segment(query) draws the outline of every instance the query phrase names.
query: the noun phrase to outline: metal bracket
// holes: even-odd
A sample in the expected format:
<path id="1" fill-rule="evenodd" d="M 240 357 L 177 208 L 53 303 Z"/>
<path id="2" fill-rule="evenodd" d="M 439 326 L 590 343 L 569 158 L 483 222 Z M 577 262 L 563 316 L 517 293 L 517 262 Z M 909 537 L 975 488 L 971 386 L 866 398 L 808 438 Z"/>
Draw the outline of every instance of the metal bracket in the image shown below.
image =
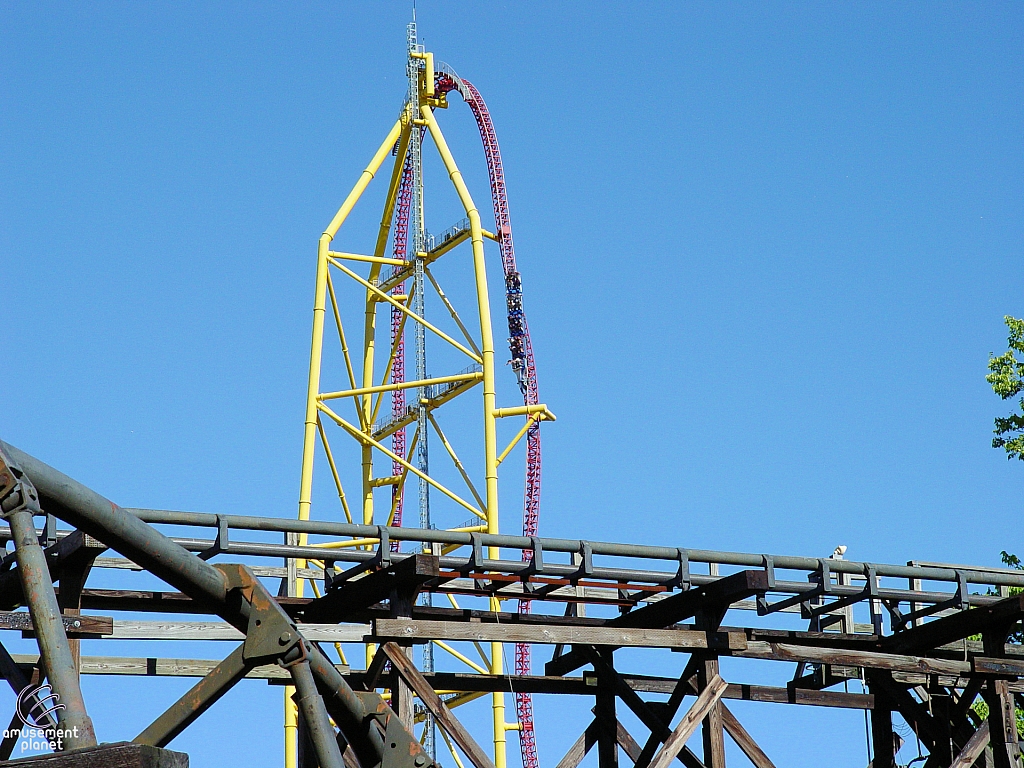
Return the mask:
<path id="1" fill-rule="evenodd" d="M 687 591 L 691 589 L 691 583 L 689 562 L 687 550 L 681 549 L 677 549 L 678 568 L 676 576 L 671 585 L 683 591 Z"/>
<path id="2" fill-rule="evenodd" d="M 593 551 L 591 543 L 587 541 L 581 541 L 579 553 L 581 558 L 580 563 L 580 567 L 576 576 L 590 577 L 594 575 L 593 555 Z"/>
<path id="3" fill-rule="evenodd" d="M 264 660 L 282 660 L 293 661 L 293 650 L 301 644 L 301 636 L 295 625 L 262 584 L 246 566 L 238 564 L 217 564 L 213 566 L 225 574 L 228 590 L 238 590 L 242 599 L 249 603 L 250 607 L 243 650 L 243 659 L 248 663 Z M 300 652 L 305 657 L 305 647 Z"/>
<path id="4" fill-rule="evenodd" d="M 26 509 L 34 515 L 41 514 L 41 509 L 35 487 L 19 466 L 0 449 L 0 519 L 6 519 L 11 515 L 22 510 Z"/>
<path id="5" fill-rule="evenodd" d="M 524 577 L 529 575 L 538 573 L 542 571 L 544 566 L 543 555 L 543 546 L 540 538 L 535 536 L 530 536 L 531 546 L 531 556 L 529 564 Z"/>
<path id="6" fill-rule="evenodd" d="M 230 543 L 229 538 L 229 529 L 227 517 L 220 515 L 216 515 L 217 527 L 217 534 L 213 546 L 197 554 L 198 557 L 204 560 L 208 560 L 216 555 L 228 552 Z"/>

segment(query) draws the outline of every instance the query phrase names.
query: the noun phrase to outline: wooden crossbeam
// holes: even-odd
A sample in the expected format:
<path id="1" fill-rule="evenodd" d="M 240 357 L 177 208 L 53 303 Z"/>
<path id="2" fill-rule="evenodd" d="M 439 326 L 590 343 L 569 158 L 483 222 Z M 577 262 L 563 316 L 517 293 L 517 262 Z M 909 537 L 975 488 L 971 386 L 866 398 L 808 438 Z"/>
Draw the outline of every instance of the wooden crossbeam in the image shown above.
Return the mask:
<path id="1" fill-rule="evenodd" d="M 392 641 L 382 645 L 380 650 L 386 655 L 392 664 L 392 668 L 411 688 L 434 717 L 436 721 L 449 735 L 476 768 L 494 768 L 494 764 L 461 723 L 451 712 L 401 648 Z"/>
<path id="2" fill-rule="evenodd" d="M 990 738 L 989 723 L 986 721 L 978 728 L 961 751 L 950 765 L 950 768 L 971 768 L 982 754 L 989 743 Z"/>
<path id="3" fill-rule="evenodd" d="M 883 639 L 880 643 L 881 648 L 887 651 L 897 653 L 920 653 L 985 631 L 998 626 L 1008 626 L 1024 617 L 1024 594 L 1004 599 L 990 605 L 972 608 L 910 628 L 905 629 L 889 637 Z"/>
<path id="4" fill-rule="evenodd" d="M 718 618 L 711 623 L 716 627 L 725 611 L 733 603 L 767 591 L 768 587 L 767 574 L 761 570 L 746 570 L 723 577 L 701 587 L 684 591 L 634 610 L 610 621 L 608 625 L 635 628 L 664 628 L 700 614 L 711 614 Z"/>
<path id="5" fill-rule="evenodd" d="M 555 768 L 576 768 L 597 741 L 598 735 L 601 725 L 596 718 L 595 718 L 574 743 L 563 757 L 558 763 Z"/>
<path id="6" fill-rule="evenodd" d="M 325 595 L 310 602 L 301 611 L 303 621 L 316 622 L 342 621 L 354 612 L 389 598 L 394 591 L 414 591 L 439 576 L 439 557 L 420 553 L 409 557 L 390 566 L 357 579 L 349 580 L 337 588 L 329 590 Z"/>
<path id="7" fill-rule="evenodd" d="M 375 637 L 381 639 L 393 638 L 405 641 L 424 641 L 432 639 L 489 642 L 526 642 L 540 644 L 579 644 L 618 647 L 647 647 L 692 650 L 719 648 L 726 650 L 740 650 L 748 644 L 743 632 L 709 632 L 694 630 L 656 629 L 641 629 L 560 625 L 506 624 L 394 619 L 376 619 L 373 624 Z"/>
<path id="8" fill-rule="evenodd" d="M 659 750 L 650 764 L 650 768 L 667 768 L 681 751 L 689 739 L 718 702 L 725 690 L 727 684 L 719 675 L 711 680 Z"/>

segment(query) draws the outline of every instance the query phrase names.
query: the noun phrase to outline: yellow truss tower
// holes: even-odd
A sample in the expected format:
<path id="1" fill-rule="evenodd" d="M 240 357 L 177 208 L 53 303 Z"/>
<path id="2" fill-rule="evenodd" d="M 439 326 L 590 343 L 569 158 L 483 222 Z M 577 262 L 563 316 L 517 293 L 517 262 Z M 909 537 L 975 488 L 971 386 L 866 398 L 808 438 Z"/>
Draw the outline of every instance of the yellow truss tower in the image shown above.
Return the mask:
<path id="1" fill-rule="evenodd" d="M 445 94 L 435 93 L 434 56 L 416 44 L 413 36 L 409 54 L 410 93 L 400 115 L 319 240 L 298 513 L 299 520 L 310 520 L 314 486 L 314 459 L 321 450 L 347 521 L 371 525 L 392 524 L 409 475 L 426 485 L 443 500 L 472 514 L 472 522 L 456 529 L 499 534 L 499 465 L 536 421 L 555 419 L 544 404 L 499 407 L 496 401 L 495 353 L 483 241 L 499 239 L 482 227 L 480 214 L 433 112 L 447 106 Z M 467 218 L 435 245 L 428 239 L 421 251 L 414 248 L 417 238 L 410 237 L 407 258 L 391 258 L 387 254 L 411 146 L 418 153 L 426 135 L 435 148 Z M 480 392 L 483 446 L 482 467 L 482 493 L 445 433 L 434 413 L 454 399 L 471 397 Z M 392 156 L 390 180 L 374 246 L 357 253 L 332 249 L 332 244 L 370 184 Z M 446 375 L 395 381 L 392 373 L 406 327 L 447 348 L 448 358 L 461 357 L 469 366 Z M 479 337 L 474 335 L 460 317 L 431 267 L 467 242 L 471 250 L 472 273 L 465 280 L 474 286 Z M 419 433 L 428 423 L 454 466 L 468 491 L 455 491 L 413 460 Z M 349 347 L 339 289 L 343 280 L 362 297 L 362 343 L 358 353 Z M 505 722 L 505 693 L 494 693 L 492 703 L 495 768 L 506 768 L 506 732 L 518 726 Z M 359 458 L 359 504 L 352 504 L 343 487 L 337 447 L 346 442 Z M 431 290 L 448 312 L 456 330 L 449 334 L 417 312 L 415 292 Z M 288 768 L 296 766 L 297 720 L 290 688 L 285 692 L 285 763 Z M 414 395 L 409 417 L 378 421 L 383 403 L 400 391 Z M 343 363 L 338 370 L 324 370 L 325 333 L 330 326 L 336 330 Z M 515 416 L 526 422 L 502 452 L 498 452 L 497 421 Z M 415 430 L 404 456 L 385 445 L 386 438 L 405 426 Z M 291 593 L 302 597 L 306 580 L 316 589 L 303 561 L 298 561 L 289 580 Z M 503 674 L 503 645 L 494 642 L 482 660 L 490 674 Z M 315 544 L 327 548 L 372 547 L 380 543 L 375 539 L 353 539 Z M 440 644 L 448 653 L 482 671 L 481 667 L 455 650 Z M 500 610 L 498 599 L 491 597 L 490 610 Z M 490 548 L 488 558 L 498 559 L 498 548 Z M 399 287 L 410 281 L 413 289 L 403 293 Z M 385 505 L 380 503 L 384 491 L 391 493 Z M 306 545 L 304 533 L 294 543 Z M 367 665 L 374 648 L 367 647 Z M 414 281 L 414 273 L 428 278 Z"/>

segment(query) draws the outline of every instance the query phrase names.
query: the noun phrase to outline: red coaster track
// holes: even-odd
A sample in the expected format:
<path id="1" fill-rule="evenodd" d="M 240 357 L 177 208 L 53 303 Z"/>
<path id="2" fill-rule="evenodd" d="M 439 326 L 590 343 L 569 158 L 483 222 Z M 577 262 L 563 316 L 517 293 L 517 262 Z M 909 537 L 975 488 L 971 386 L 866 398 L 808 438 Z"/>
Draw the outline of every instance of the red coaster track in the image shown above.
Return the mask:
<path id="1" fill-rule="evenodd" d="M 495 220 L 505 278 L 511 366 L 516 374 L 525 404 L 539 403 L 537 375 L 531 341 L 522 299 L 521 279 L 516 265 L 510 216 L 500 151 L 492 121 L 485 103 L 478 90 L 468 81 L 441 65 L 436 80 L 436 90 L 441 93 L 459 92 L 472 111 L 477 123 L 482 141 L 489 173 Z M 523 536 L 536 536 L 538 532 L 541 480 L 541 449 L 539 425 L 535 422 L 527 434 L 526 478 L 524 500 Z M 524 768 L 538 768 L 539 764 L 535 736 L 531 695 L 517 692 L 515 697 L 523 764 Z M 515 644 L 515 671 L 517 675 L 529 675 L 531 671 L 530 644 Z M 518 607 L 519 613 L 530 613 L 530 601 L 522 600 Z M 531 553 L 524 550 L 522 559 L 530 559 Z"/>

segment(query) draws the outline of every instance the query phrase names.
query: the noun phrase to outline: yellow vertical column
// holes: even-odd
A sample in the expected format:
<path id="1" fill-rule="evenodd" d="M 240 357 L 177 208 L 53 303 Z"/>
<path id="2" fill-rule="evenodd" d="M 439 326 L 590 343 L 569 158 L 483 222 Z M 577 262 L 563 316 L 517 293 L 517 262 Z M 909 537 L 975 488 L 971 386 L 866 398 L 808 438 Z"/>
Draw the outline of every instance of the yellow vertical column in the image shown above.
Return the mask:
<path id="1" fill-rule="evenodd" d="M 299 520 L 308 520 L 310 515 L 313 469 L 317 434 L 318 400 L 321 374 L 324 325 L 325 321 L 329 246 L 337 232 L 400 137 L 403 129 L 403 120 L 399 118 L 319 240 L 313 314 L 313 324 L 304 429 L 298 516 Z M 297 764 L 297 713 L 291 698 L 295 688 L 285 686 L 285 768 L 294 768 Z M 303 595 L 304 581 L 298 578 L 295 589 L 298 596 Z M 297 567 L 304 568 L 306 564 L 304 560 L 298 560 Z M 302 533 L 299 544 L 305 544 L 306 536 Z"/>
<path id="2" fill-rule="evenodd" d="M 463 205 L 470 223 L 473 259 L 481 333 L 481 351 L 483 375 L 483 393 L 485 453 L 486 512 L 488 533 L 499 532 L 496 421 L 495 415 L 496 397 L 493 336 L 487 284 L 482 231 L 479 213 L 430 108 L 423 105 L 421 112 L 436 146 Z M 495 768 L 506 768 L 506 733 L 504 692 L 494 692 L 492 697 L 494 757 Z M 490 673 L 499 675 L 503 674 L 503 649 L 501 643 L 491 643 Z M 497 548 L 488 548 L 488 557 L 495 560 L 498 556 Z M 500 602 L 495 598 L 491 598 L 491 610 L 500 610 Z"/>

